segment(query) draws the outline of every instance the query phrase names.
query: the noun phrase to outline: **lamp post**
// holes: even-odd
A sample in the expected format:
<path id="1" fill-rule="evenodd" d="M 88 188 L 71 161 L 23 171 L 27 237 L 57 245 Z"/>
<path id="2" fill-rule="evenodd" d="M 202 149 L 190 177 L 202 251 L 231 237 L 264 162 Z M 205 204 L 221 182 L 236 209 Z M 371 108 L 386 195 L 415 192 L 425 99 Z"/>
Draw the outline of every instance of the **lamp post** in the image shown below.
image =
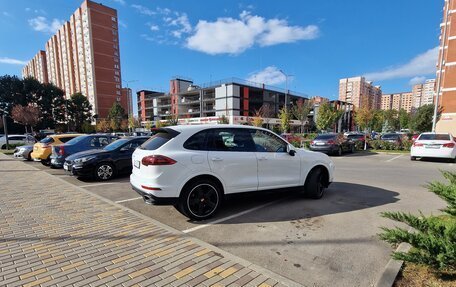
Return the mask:
<path id="1" fill-rule="evenodd" d="M 7 119 L 6 121 L 7 111 L 4 109 L 0 109 L 2 113 L 2 118 L 4 130 L 6 142 L 6 149 L 9 150 L 9 142 L 7 126 Z M 7 105 L 6 109 L 8 107 Z"/>
<path id="2" fill-rule="evenodd" d="M 125 81 L 127 80 L 122 80 L 125 84 L 126 82 L 127 96 L 127 106 L 128 112 L 127 110 L 129 125 L 129 132 L 131 132 L 130 128 L 130 116 L 131 118 L 130 110 L 132 110 L 132 106 L 131 108 L 132 102 L 132 96 L 130 96 L 130 94 L 129 83 L 138 82 L 138 80 L 131 80 Z"/>
<path id="3" fill-rule="evenodd" d="M 286 80 L 286 87 L 285 100 L 284 107 L 285 105 L 285 110 L 288 110 L 288 92 L 289 94 L 288 85 L 288 78 L 293 75 L 286 74 L 283 70 L 280 69 L 279 72 L 283 74 L 285 76 Z"/>

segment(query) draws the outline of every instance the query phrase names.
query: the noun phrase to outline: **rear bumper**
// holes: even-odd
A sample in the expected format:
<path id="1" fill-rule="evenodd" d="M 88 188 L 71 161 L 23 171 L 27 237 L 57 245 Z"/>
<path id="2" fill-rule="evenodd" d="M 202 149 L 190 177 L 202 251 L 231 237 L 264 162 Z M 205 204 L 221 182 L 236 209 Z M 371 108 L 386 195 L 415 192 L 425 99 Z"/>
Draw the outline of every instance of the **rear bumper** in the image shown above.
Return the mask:
<path id="1" fill-rule="evenodd" d="M 338 146 L 311 146 L 308 148 L 312 151 L 322 152 L 327 153 L 332 153 L 338 151 Z"/>
<path id="2" fill-rule="evenodd" d="M 177 204 L 178 200 L 178 198 L 170 197 L 157 197 L 138 188 L 131 184 L 132 189 L 138 193 L 143 199 L 146 204 L 157 205 L 173 205 Z"/>
<path id="3" fill-rule="evenodd" d="M 51 166 L 58 168 L 62 168 L 65 160 L 66 159 L 62 157 L 62 158 L 59 157 L 55 158 L 51 156 Z"/>
<path id="4" fill-rule="evenodd" d="M 420 157 L 441 158 L 449 158 L 454 159 L 456 156 L 456 151 L 451 149 L 447 149 L 441 148 L 439 149 L 413 148 L 411 150 L 411 156 L 416 157 Z"/>
<path id="5" fill-rule="evenodd" d="M 130 182 L 132 189 L 142 196 L 146 203 L 150 204 L 159 205 L 164 205 L 173 204 L 177 203 L 179 197 L 177 191 L 173 192 L 173 189 L 169 187 L 159 186 L 157 183 L 147 182 L 133 173 L 130 176 Z M 161 189 L 159 190 L 148 190 L 142 187 L 145 186 L 153 186 Z M 166 194 L 168 196 L 162 196 Z"/>

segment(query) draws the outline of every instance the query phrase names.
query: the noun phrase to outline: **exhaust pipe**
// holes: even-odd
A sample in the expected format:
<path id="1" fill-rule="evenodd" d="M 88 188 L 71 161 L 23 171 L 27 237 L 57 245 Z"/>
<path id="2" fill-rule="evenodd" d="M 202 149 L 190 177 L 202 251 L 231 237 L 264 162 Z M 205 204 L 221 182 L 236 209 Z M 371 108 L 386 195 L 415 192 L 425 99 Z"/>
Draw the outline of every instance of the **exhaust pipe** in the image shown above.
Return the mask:
<path id="1" fill-rule="evenodd" d="M 152 198 L 148 195 L 143 195 L 143 199 L 146 204 L 152 205 Z"/>

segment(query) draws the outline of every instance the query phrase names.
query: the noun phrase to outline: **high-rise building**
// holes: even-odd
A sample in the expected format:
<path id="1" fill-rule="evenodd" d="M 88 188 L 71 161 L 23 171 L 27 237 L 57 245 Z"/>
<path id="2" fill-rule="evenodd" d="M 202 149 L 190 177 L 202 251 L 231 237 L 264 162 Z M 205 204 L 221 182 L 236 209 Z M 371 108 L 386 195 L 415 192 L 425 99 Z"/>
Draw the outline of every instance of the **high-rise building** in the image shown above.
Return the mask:
<path id="1" fill-rule="evenodd" d="M 353 104 L 357 108 L 364 107 L 366 106 L 373 109 L 379 109 L 381 105 L 381 100 L 382 92 L 380 86 L 374 86 L 371 81 L 366 81 L 364 77 L 358 76 L 360 77 L 356 77 L 340 79 L 339 84 L 339 100 L 342 101 Z"/>
<path id="2" fill-rule="evenodd" d="M 100 118 L 105 118 L 108 114 L 109 110 L 115 102 L 120 103 L 127 112 L 132 103 L 128 104 L 128 99 L 121 99 L 129 94 L 122 91 L 121 78 L 117 11 L 104 5 L 93 2 L 89 0 L 85 0 L 69 19 L 48 41 L 45 46 L 46 69 L 49 81 L 65 91 L 66 98 L 78 91 L 87 97 L 93 108 L 92 112 Z M 23 76 L 32 76 L 43 82 L 40 78 L 29 72 L 30 62 L 23 71 Z"/>
<path id="3" fill-rule="evenodd" d="M 444 4 L 443 21 L 440 25 L 441 34 L 440 32 L 439 59 L 437 64 L 436 83 L 436 94 L 439 93 L 437 105 L 442 109 L 442 113 L 436 127 L 436 132 L 450 132 L 454 135 L 456 135 L 456 12 L 456 0 L 445 0 Z"/>
<path id="4" fill-rule="evenodd" d="M 423 84 L 414 84 L 412 88 L 412 110 L 413 112 L 417 110 L 421 105 L 421 103 L 423 92 Z"/>
<path id="5" fill-rule="evenodd" d="M 435 90 L 435 79 L 427 79 L 424 84 L 417 84 L 413 86 L 412 91 L 412 111 L 414 111 L 420 107 L 424 105 L 434 104 Z"/>
<path id="6" fill-rule="evenodd" d="M 405 93 L 384 94 L 382 95 L 381 102 L 381 109 L 384 110 L 395 110 L 399 111 L 403 109 L 408 112 L 412 112 L 413 100 L 413 92 L 403 92 Z"/>
<path id="7" fill-rule="evenodd" d="M 48 83 L 48 74 L 46 66 L 46 55 L 45 51 L 40 50 L 28 64 L 23 68 L 22 73 L 23 77 L 32 77 L 38 80 L 39 82 L 44 83 Z"/>

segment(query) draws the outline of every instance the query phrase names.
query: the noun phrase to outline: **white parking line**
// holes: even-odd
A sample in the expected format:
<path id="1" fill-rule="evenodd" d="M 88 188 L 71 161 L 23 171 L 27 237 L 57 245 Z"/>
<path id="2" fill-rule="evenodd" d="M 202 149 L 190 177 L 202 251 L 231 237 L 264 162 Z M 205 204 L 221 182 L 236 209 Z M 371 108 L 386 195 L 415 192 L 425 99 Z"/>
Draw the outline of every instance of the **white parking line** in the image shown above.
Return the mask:
<path id="1" fill-rule="evenodd" d="M 403 156 L 404 155 L 401 155 L 397 156 L 388 160 L 384 161 L 386 162 L 390 162 Z"/>
<path id="2" fill-rule="evenodd" d="M 219 223 L 238 217 L 243 215 L 257 210 L 273 204 L 283 200 L 286 198 L 283 198 L 278 200 L 267 203 L 244 211 L 231 215 L 227 217 L 221 218 L 209 223 L 190 228 L 182 231 L 184 233 L 188 233 L 205 228 L 215 224 Z"/>
<path id="3" fill-rule="evenodd" d="M 128 199 L 117 201 L 114 202 L 116 203 L 120 203 L 125 202 L 132 201 L 140 199 L 142 199 L 142 197 L 137 197 L 135 198 Z"/>
<path id="4" fill-rule="evenodd" d="M 103 185 L 107 185 L 120 183 L 122 182 L 107 182 L 105 183 L 101 183 L 91 184 L 79 186 L 80 187 L 82 188 L 91 187 Z"/>

